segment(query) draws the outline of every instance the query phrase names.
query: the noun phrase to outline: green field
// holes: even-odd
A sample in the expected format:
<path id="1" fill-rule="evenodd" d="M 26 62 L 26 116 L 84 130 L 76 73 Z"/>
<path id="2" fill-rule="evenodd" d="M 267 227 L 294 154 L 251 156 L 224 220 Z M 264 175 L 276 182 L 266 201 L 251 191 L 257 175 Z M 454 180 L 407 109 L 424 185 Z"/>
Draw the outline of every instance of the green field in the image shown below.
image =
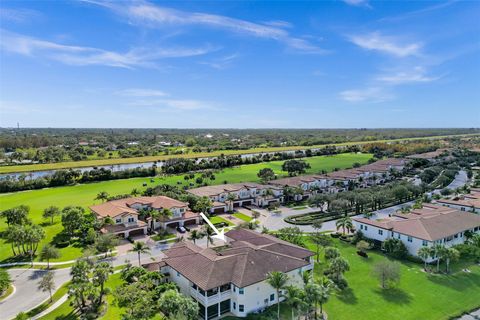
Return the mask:
<path id="1" fill-rule="evenodd" d="M 10 173 L 62 169 L 84 167 L 108 165 L 134 163 L 140 163 L 158 161 L 174 158 L 191 158 L 214 157 L 222 155 L 236 155 L 267 152 L 280 152 L 284 151 L 320 148 L 328 146 L 338 146 L 359 145 L 373 143 L 379 143 L 399 141 L 424 140 L 433 140 L 451 137 L 477 136 L 479 134 L 465 134 L 463 135 L 449 135 L 399 139 L 377 140 L 357 142 L 350 142 L 309 146 L 266 147 L 241 150 L 222 150 L 210 152 L 196 153 L 191 153 L 175 155 L 147 156 L 142 157 L 124 158 L 101 159 L 97 160 L 74 161 L 40 164 L 20 165 L 0 166 L 0 174 L 5 173 Z"/>
<path id="2" fill-rule="evenodd" d="M 441 275 L 427 274 L 422 271 L 423 265 L 407 262 L 401 262 L 401 280 L 397 288 L 388 290 L 382 290 L 379 285 L 378 280 L 371 276 L 372 268 L 375 263 L 386 258 L 381 253 L 369 251 L 369 258 L 365 259 L 356 254 L 355 246 L 336 240 L 336 245 L 341 251 L 342 255 L 350 262 L 350 270 L 345 275 L 350 287 L 344 293 L 333 295 L 325 308 L 331 319 L 351 319 L 362 320 L 379 319 L 402 320 L 446 320 L 463 312 L 480 306 L 480 266 L 471 264 L 468 268 L 472 273 L 461 272 L 461 268 L 465 268 L 465 264 L 456 264 L 453 269 L 457 272 L 450 275 Z M 315 275 L 322 275 L 322 264 L 316 266 Z"/>
<path id="3" fill-rule="evenodd" d="M 42 213 L 45 208 L 52 205 L 62 208 L 69 205 L 75 205 L 87 207 L 100 202 L 93 200 L 100 191 L 106 191 L 111 195 L 130 193 L 133 188 L 144 190 L 143 184 L 145 183 L 149 186 L 154 186 L 160 184 L 184 185 L 188 182 L 183 179 L 183 175 L 170 176 L 153 178 L 151 183 L 151 178 L 137 178 L 109 181 L 71 186 L 19 192 L 0 195 L 0 211 L 23 204 L 30 207 L 30 218 L 37 224 L 43 223 L 47 235 L 39 247 L 39 252 L 43 244 L 51 242 L 58 233 L 63 229 L 58 216 L 53 226 L 43 220 Z M 229 183 L 252 181 L 258 181 L 257 173 L 262 168 L 268 167 L 273 169 L 280 177 L 287 174 L 281 171 L 282 161 L 273 161 L 273 162 L 239 166 L 234 168 L 229 168 L 215 174 L 216 179 L 208 183 L 219 184 L 225 181 Z M 354 162 L 365 163 L 373 156 L 369 154 L 340 154 L 333 156 L 326 156 L 307 158 L 306 160 L 312 166 L 308 171 L 312 173 L 324 170 L 331 171 L 335 168 L 342 168 L 351 167 Z M 79 246 L 73 245 L 60 249 L 62 256 L 55 261 L 67 261 L 80 256 L 83 249 Z M 0 239 L 0 263 L 10 262 L 6 260 L 11 256 L 10 246 Z M 4 219 L 0 219 L 0 232 L 6 229 L 6 225 Z"/>

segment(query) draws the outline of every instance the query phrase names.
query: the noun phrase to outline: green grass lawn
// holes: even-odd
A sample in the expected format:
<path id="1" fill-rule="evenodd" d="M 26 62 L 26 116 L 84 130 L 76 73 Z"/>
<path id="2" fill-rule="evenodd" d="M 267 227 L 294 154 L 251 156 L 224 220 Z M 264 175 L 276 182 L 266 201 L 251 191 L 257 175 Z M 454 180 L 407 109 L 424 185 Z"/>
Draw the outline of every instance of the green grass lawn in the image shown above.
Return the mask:
<path id="1" fill-rule="evenodd" d="M 381 253 L 369 251 L 369 258 L 365 259 L 357 255 L 355 247 L 337 240 L 336 245 L 341 251 L 343 256 L 349 261 L 351 270 L 345 274 L 350 287 L 345 292 L 333 295 L 326 305 L 326 310 L 332 319 L 347 319 L 366 320 L 375 319 L 406 320 L 410 319 L 435 320 L 449 319 L 453 316 L 480 306 L 480 265 L 469 265 L 470 273 L 460 271 L 466 264 L 457 264 L 454 268 L 455 272 L 450 275 L 439 275 L 427 274 L 422 271 L 422 265 L 406 262 L 401 262 L 401 280 L 397 288 L 390 290 L 382 290 L 379 285 L 378 280 L 371 276 L 372 266 L 377 262 L 385 258 Z M 315 275 L 321 275 L 323 263 L 315 266 Z"/>
<path id="2" fill-rule="evenodd" d="M 223 223 L 221 222 L 228 224 L 228 226 L 234 226 L 235 224 L 228 220 L 224 218 L 218 216 L 214 216 L 210 218 L 210 221 L 214 224 Z"/>
<path id="3" fill-rule="evenodd" d="M 38 224 L 42 223 L 46 233 L 46 237 L 39 245 L 39 252 L 44 244 L 53 242 L 54 237 L 63 230 L 59 217 L 55 218 L 53 226 L 43 220 L 42 213 L 45 208 L 52 205 L 62 208 L 69 205 L 74 205 L 87 207 L 100 202 L 93 200 L 100 191 L 106 191 L 111 195 L 130 193 L 133 188 L 144 190 L 143 184 L 152 187 L 159 184 L 169 184 L 183 186 L 187 184 L 182 175 L 175 175 L 166 177 L 148 178 L 137 178 L 117 180 L 62 187 L 12 193 L 0 195 L 0 211 L 23 204 L 30 207 L 30 217 L 34 223 Z M 262 163 L 229 168 L 215 174 L 216 179 L 207 181 L 211 184 L 219 184 L 225 181 L 232 183 L 252 181 L 259 181 L 257 175 L 259 170 L 267 167 L 272 168 L 280 177 L 287 174 L 281 170 L 282 161 L 274 161 L 267 163 Z M 307 172 L 314 173 L 323 170 L 331 171 L 335 168 L 342 168 L 351 167 L 354 162 L 365 163 L 373 156 L 369 154 L 361 154 L 347 153 L 331 156 L 326 156 L 307 158 L 306 161 L 312 166 Z M 82 250 L 81 246 L 75 244 L 60 249 L 61 257 L 53 261 L 67 261 L 80 257 Z M 12 255 L 10 247 L 4 240 L 0 238 L 0 263 L 9 262 L 8 258 Z M 0 219 L 0 232 L 6 229 L 5 219 Z"/>
<path id="4" fill-rule="evenodd" d="M 2 294 L 0 297 L 0 302 L 5 299 L 11 294 L 13 293 L 13 290 L 14 288 L 11 284 Z"/>
<path id="5" fill-rule="evenodd" d="M 233 214 L 233 216 L 246 222 L 250 222 L 253 218 L 249 216 L 239 212 L 237 212 Z"/>
<path id="6" fill-rule="evenodd" d="M 49 300 L 45 302 L 33 309 L 26 314 L 30 317 L 32 317 L 47 309 L 54 303 L 66 294 L 68 293 L 68 285 L 70 284 L 70 280 L 60 287 L 56 291 L 52 296 L 52 302 L 49 301 Z"/>

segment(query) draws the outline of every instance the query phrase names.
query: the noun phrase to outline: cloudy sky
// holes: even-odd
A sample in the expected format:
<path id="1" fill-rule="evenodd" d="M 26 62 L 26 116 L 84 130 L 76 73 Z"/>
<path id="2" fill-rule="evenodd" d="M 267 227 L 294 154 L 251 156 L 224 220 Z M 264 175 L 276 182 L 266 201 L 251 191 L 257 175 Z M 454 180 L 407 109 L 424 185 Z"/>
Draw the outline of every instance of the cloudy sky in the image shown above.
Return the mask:
<path id="1" fill-rule="evenodd" d="M 370 2 L 359 0 L 296 2 L 280 1 L 170 2 L 75 0 L 69 1 L 1 1 L 0 6 L 0 126 L 45 127 L 182 127 L 261 128 L 416 127 L 480 127 L 480 1 L 394 1 Z"/>

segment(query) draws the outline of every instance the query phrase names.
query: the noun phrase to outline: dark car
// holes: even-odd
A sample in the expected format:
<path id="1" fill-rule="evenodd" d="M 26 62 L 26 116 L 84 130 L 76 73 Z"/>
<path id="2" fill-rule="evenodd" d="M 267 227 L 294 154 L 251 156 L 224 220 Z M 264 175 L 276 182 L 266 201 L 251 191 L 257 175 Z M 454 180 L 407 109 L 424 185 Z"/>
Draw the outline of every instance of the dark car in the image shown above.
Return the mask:
<path id="1" fill-rule="evenodd" d="M 180 233 L 185 233 L 187 230 L 183 227 L 177 227 L 176 230 Z"/>

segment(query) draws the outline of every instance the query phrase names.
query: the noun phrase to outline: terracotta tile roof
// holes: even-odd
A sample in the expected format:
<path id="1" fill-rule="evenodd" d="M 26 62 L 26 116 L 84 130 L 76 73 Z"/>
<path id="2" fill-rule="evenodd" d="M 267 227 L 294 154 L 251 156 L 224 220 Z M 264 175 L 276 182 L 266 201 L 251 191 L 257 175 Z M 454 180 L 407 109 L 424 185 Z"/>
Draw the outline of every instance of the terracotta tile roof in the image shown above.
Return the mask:
<path id="1" fill-rule="evenodd" d="M 202 249 L 191 243 L 187 242 L 177 243 L 164 253 L 168 256 L 163 261 L 168 265 L 204 290 L 208 290 L 231 282 L 241 288 L 265 280 L 268 273 L 274 271 L 288 272 L 310 264 L 304 259 L 315 254 L 307 250 L 290 244 L 270 236 L 261 234 L 253 235 L 253 231 L 241 229 L 227 232 L 226 237 L 234 240 L 230 243 L 230 247 L 216 252 L 211 249 Z"/>
<path id="2" fill-rule="evenodd" d="M 427 160 L 436 158 L 440 156 L 442 154 L 447 151 L 449 151 L 449 149 L 443 148 L 439 149 L 438 149 L 435 151 L 429 152 L 407 156 L 407 158 L 412 159 L 427 159 Z"/>
<path id="3" fill-rule="evenodd" d="M 336 171 L 328 173 L 327 174 L 328 177 L 332 179 L 338 180 L 351 179 L 357 179 L 364 173 L 356 168 L 354 169 L 349 169 Z"/>
<path id="4" fill-rule="evenodd" d="M 188 207 L 188 204 L 165 196 L 156 196 L 152 197 L 140 197 L 120 199 L 107 202 L 97 205 L 91 206 L 90 209 L 100 217 L 114 217 L 126 214 L 130 214 L 137 215 L 137 210 L 136 210 L 130 206 L 137 204 L 146 205 L 156 209 L 160 209 L 165 208 L 169 209 L 174 208 L 183 208 Z"/>
<path id="5" fill-rule="evenodd" d="M 123 224 L 105 225 L 100 231 L 103 233 L 115 233 L 127 231 L 131 230 L 142 229 L 147 225 L 146 223 L 140 220 L 136 221 L 136 225 L 126 226 Z"/>
<path id="6" fill-rule="evenodd" d="M 328 178 L 324 175 L 319 175 L 321 174 L 318 175 L 307 175 L 290 177 L 273 180 L 269 181 L 269 184 L 280 186 L 284 187 L 282 186 L 298 187 L 305 183 L 310 183 L 319 180 Z"/>
<path id="7" fill-rule="evenodd" d="M 465 196 L 449 199 L 442 199 L 435 201 L 442 204 L 444 204 L 442 203 L 468 207 L 475 208 L 480 208 L 480 193 L 476 191 L 472 190 L 470 194 L 464 195 Z"/>
<path id="8" fill-rule="evenodd" d="M 420 239 L 431 241 L 439 240 L 476 227 L 480 227 L 480 215 L 440 206 L 430 205 L 427 208 L 417 209 L 408 214 L 396 214 L 397 219 L 381 220 L 371 220 L 363 218 L 354 218 L 354 220 L 360 222 L 414 237 Z"/>
<path id="9" fill-rule="evenodd" d="M 273 188 L 272 186 L 259 184 L 257 183 L 250 182 L 246 183 L 227 184 L 207 186 L 186 190 L 190 193 L 200 197 L 205 196 L 209 197 L 218 195 L 224 193 L 234 192 L 243 189 L 251 189 L 255 188 L 260 189 L 264 189 Z"/>

